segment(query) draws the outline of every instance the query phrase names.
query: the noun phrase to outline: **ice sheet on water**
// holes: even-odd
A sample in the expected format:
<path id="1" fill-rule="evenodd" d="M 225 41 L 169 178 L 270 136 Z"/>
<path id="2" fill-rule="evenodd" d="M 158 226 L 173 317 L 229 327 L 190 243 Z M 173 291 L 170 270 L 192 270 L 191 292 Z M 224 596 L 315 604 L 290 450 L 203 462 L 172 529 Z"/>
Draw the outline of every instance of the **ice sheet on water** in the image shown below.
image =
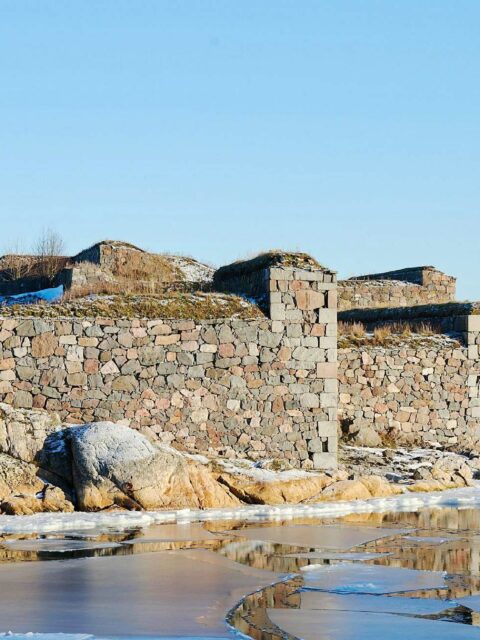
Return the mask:
<path id="1" fill-rule="evenodd" d="M 433 537 L 421 536 L 404 536 L 405 539 L 412 542 L 416 542 L 423 545 L 440 545 L 448 542 L 449 538 L 443 537 L 439 537 L 431 536 Z"/>
<path id="2" fill-rule="evenodd" d="M 323 640 L 390 640 L 468 640 L 480 638 L 480 628 L 462 624 L 458 624 L 390 614 L 363 612 L 359 621 L 359 612 L 342 611 L 341 615 L 336 611 L 326 611 L 281 609 L 269 610 L 268 614 L 273 623 L 285 631 L 304 640 L 319 640 L 319 629 Z"/>
<path id="3" fill-rule="evenodd" d="M 383 594 L 441 588 L 446 587 L 444 572 L 432 571 L 419 571 L 411 569 L 392 567 L 387 566 L 343 563 L 332 565 L 309 565 L 302 568 L 305 582 L 305 588 L 340 593 L 348 593 Z"/>
<path id="4" fill-rule="evenodd" d="M 340 525 L 289 525 L 242 529 L 230 533 L 254 540 L 260 540 L 284 544 L 322 549 L 346 550 L 381 538 L 404 534 L 409 531 L 404 529 L 382 528 L 342 524 Z"/>
<path id="5" fill-rule="evenodd" d="M 277 573 L 248 567 L 206 550 L 184 550 L 89 558 L 0 564 L 0 585 L 9 585 L 1 589 L 0 608 L 0 631 L 26 632 L 88 634 L 102 637 L 122 635 L 143 636 L 229 637 L 225 621 L 226 613 L 246 595 L 278 581 L 281 576 Z"/>
<path id="6" fill-rule="evenodd" d="M 471 609 L 475 611 L 480 611 L 480 595 L 474 595 L 472 596 L 467 596 L 457 599 L 458 604 L 462 605 Z"/>
<path id="7" fill-rule="evenodd" d="M 356 611 L 360 612 L 385 613 L 415 615 L 426 615 L 437 614 L 457 606 L 457 601 L 423 598 L 412 598 L 365 594 L 343 594 L 315 591 L 303 591 L 301 595 L 301 610 L 308 610 Z"/>

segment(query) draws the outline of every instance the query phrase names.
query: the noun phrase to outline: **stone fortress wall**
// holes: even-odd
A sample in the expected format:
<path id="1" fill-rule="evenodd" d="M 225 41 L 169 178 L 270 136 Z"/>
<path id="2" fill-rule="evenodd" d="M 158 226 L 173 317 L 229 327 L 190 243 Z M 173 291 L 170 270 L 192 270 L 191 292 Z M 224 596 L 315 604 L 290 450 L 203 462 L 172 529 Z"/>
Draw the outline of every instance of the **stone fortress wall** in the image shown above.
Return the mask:
<path id="1" fill-rule="evenodd" d="M 425 266 L 354 277 L 347 280 L 342 280 L 338 282 L 339 311 L 362 308 L 391 307 L 405 307 L 421 305 L 447 303 L 455 300 L 456 286 L 456 279 L 441 272 L 433 267 Z"/>
<path id="2" fill-rule="evenodd" d="M 469 347 L 441 337 L 422 339 L 408 339 L 400 346 L 382 347 L 368 346 L 339 349 L 339 423 L 345 430 L 356 431 L 366 426 L 372 426 L 386 442 L 392 442 L 423 445 L 433 442 L 467 449 L 480 443 L 480 361 Z M 478 341 L 480 333 L 476 333 L 471 339 Z"/>
<path id="3" fill-rule="evenodd" d="M 417 444 L 433 442 L 458 448 L 476 446 L 480 441 L 480 316 L 478 303 L 455 303 L 455 279 L 431 267 L 422 267 L 366 276 L 339 282 L 339 321 L 349 324 L 361 322 L 368 332 L 378 327 L 406 324 L 414 331 L 420 327 L 430 327 L 435 335 L 397 337 L 391 344 L 370 346 L 367 339 L 339 349 L 339 422 L 344 430 L 354 431 L 370 425 L 387 441 Z"/>
<path id="4" fill-rule="evenodd" d="M 271 263 L 267 259 L 237 264 L 221 272 L 222 290 L 236 289 L 235 273 L 241 270 L 247 280 L 258 282 L 258 293 L 268 302 L 265 317 L 251 320 L 225 319 L 199 321 L 187 320 L 146 320 L 6 317 L 0 319 L 0 400 L 22 408 L 37 407 L 58 412 L 65 423 L 105 420 L 122 421 L 163 441 L 194 452 L 214 452 L 221 455 L 248 455 L 255 458 L 281 457 L 306 468 L 324 468 L 336 465 L 337 434 L 336 273 L 312 264 L 292 265 Z"/>
<path id="5" fill-rule="evenodd" d="M 337 446 L 337 403 L 341 427 L 373 426 L 382 436 L 414 443 L 431 441 L 459 447 L 477 443 L 480 424 L 480 310 L 477 304 L 455 302 L 455 279 L 431 267 L 412 268 L 344 280 L 337 284 L 335 273 L 303 254 L 280 254 L 276 252 L 223 267 L 215 272 L 211 288 L 216 291 L 235 293 L 255 300 L 266 315 L 252 319 L 219 318 L 214 320 L 75 318 L 42 319 L 25 317 L 0 317 L 0 400 L 21 407 L 39 407 L 58 412 L 65 422 L 112 420 L 125 422 L 164 442 L 192 451 L 259 458 L 281 457 L 306 468 L 323 468 L 335 465 Z M 98 244 L 72 258 L 67 270 L 72 276 L 70 286 L 101 283 L 110 273 L 116 275 L 135 253 L 139 268 L 147 270 L 150 255 L 125 243 L 107 242 Z M 337 296 L 339 310 L 338 319 L 344 322 L 363 322 L 368 329 L 385 324 L 403 322 L 413 325 L 428 322 L 454 337 L 440 336 L 405 339 L 402 344 L 384 346 L 353 345 L 337 349 Z M 175 279 L 175 269 L 166 276 Z"/>

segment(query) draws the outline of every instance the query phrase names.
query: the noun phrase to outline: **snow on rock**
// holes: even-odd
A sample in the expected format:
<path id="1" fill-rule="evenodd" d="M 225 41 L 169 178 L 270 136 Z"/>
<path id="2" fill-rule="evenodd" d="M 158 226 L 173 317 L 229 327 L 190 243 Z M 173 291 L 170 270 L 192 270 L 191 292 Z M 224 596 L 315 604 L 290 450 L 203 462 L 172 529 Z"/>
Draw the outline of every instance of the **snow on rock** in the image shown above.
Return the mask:
<path id="1" fill-rule="evenodd" d="M 210 506 L 211 499 L 223 506 L 239 502 L 227 490 L 216 483 L 203 466 L 188 462 L 184 456 L 167 446 L 155 445 L 139 432 L 122 425 L 106 422 L 100 422 L 70 428 L 69 433 L 74 473 L 73 477 L 79 509 L 90 511 L 116 505 L 128 508 L 148 509 Z"/>
<path id="2" fill-rule="evenodd" d="M 186 282 L 212 282 L 214 270 L 213 268 L 194 259 L 181 256 L 171 256 L 170 259 L 172 262 L 182 273 Z"/>

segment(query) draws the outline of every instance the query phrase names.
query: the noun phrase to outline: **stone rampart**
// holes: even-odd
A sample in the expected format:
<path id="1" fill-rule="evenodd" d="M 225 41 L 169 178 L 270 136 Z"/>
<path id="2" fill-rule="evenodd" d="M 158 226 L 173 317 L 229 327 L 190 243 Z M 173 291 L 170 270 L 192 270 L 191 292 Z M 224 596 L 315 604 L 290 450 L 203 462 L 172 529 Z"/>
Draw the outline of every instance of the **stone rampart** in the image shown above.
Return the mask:
<path id="1" fill-rule="evenodd" d="M 437 304 L 455 301 L 456 287 L 456 279 L 443 273 L 432 267 L 415 267 L 388 272 L 354 277 L 347 280 L 343 280 L 338 283 L 339 305 L 339 310 L 359 309 L 381 307 L 406 307 L 418 305 Z"/>
<path id="2" fill-rule="evenodd" d="M 402 345 L 389 347 L 358 346 L 339 350 L 339 419 L 344 428 L 372 426 L 389 442 L 426 445 L 431 442 L 467 449 L 480 443 L 480 362 L 478 358 L 479 332 L 480 327 L 477 321 L 470 322 L 465 317 L 464 324 L 468 332 L 469 347 L 443 337 L 406 339 Z"/>
<path id="3" fill-rule="evenodd" d="M 318 268 L 266 267 L 263 283 L 270 300 L 269 317 L 250 320 L 224 319 L 199 321 L 157 319 L 70 318 L 44 319 L 21 317 L 0 317 L 0 401 L 19 407 L 40 407 L 59 413 L 63 421 L 75 423 L 104 420 L 122 421 L 170 443 L 193 452 L 214 452 L 221 455 L 246 455 L 256 458 L 282 457 L 305 467 L 330 467 L 336 464 L 337 438 L 337 370 L 335 274 Z"/>

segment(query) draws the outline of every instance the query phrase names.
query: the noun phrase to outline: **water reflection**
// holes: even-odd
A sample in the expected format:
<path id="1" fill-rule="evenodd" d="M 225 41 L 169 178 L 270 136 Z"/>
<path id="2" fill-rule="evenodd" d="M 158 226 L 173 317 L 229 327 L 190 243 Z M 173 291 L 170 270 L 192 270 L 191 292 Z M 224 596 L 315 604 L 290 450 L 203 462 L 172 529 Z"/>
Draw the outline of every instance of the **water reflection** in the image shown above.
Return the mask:
<path id="1" fill-rule="evenodd" d="M 355 514 L 336 519 L 300 518 L 293 520 L 248 523 L 240 520 L 206 522 L 195 526 L 196 536 L 194 540 L 164 539 L 166 529 L 156 528 L 94 534 L 4 535 L 0 537 L 0 563 L 27 562 L 62 559 L 122 556 L 170 551 L 206 550 L 235 563 L 257 570 L 268 571 L 284 577 L 280 582 L 245 597 L 228 615 L 229 622 L 239 631 L 257 640 L 276 640 L 295 638 L 283 631 L 271 621 L 268 611 L 282 609 L 314 611 L 321 617 L 326 600 L 306 598 L 304 568 L 313 565 L 328 567 L 349 561 L 354 575 L 358 561 L 364 565 L 432 572 L 445 572 L 445 584 L 440 587 L 392 593 L 388 598 L 407 599 L 413 605 L 400 615 L 431 621 L 448 621 L 455 625 L 480 626 L 480 599 L 467 599 L 480 593 L 480 510 L 446 508 L 407 513 Z M 337 552 L 331 545 L 285 544 L 268 538 L 280 538 L 295 526 L 327 529 L 339 524 L 346 530 L 364 533 L 365 541 L 345 549 L 339 540 Z M 433 612 L 422 610 L 415 598 L 425 601 L 440 601 Z M 345 611 L 352 610 L 353 601 L 339 594 L 338 606 L 343 606 Z M 381 539 L 368 539 L 371 528 L 382 529 Z M 175 535 L 175 527 L 169 527 Z M 202 539 L 202 527 L 206 538 Z"/>

